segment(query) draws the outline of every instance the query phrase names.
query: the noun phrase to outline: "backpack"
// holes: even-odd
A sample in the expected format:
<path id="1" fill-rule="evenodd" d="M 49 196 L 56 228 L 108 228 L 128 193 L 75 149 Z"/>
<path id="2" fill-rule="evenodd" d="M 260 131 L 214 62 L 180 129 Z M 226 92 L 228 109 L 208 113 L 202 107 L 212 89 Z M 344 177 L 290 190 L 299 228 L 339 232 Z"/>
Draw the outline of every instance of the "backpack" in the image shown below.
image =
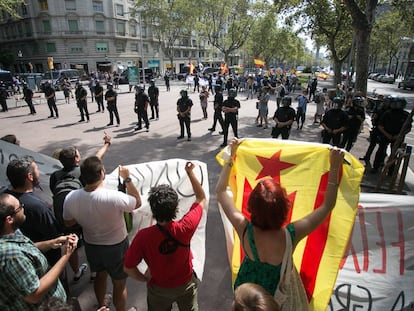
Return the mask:
<path id="1" fill-rule="evenodd" d="M 70 172 L 58 171 L 56 174 L 56 178 L 57 182 L 54 189 L 53 194 L 53 206 L 55 217 L 62 231 L 66 228 L 65 227 L 63 217 L 63 207 L 64 201 L 67 195 L 73 190 L 81 189 L 83 186 L 79 178 L 71 174 Z"/>
<path id="2" fill-rule="evenodd" d="M 280 97 L 282 97 L 283 98 L 286 94 L 286 92 L 284 87 L 283 85 L 280 91 Z"/>

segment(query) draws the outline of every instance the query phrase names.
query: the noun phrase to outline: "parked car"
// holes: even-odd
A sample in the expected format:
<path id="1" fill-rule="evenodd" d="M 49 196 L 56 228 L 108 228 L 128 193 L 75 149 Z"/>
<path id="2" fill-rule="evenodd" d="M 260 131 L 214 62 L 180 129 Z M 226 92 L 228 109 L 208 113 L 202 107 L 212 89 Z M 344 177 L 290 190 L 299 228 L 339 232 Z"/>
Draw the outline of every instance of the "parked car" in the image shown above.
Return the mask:
<path id="1" fill-rule="evenodd" d="M 188 65 L 184 65 L 184 66 L 180 68 L 180 72 L 177 75 L 177 79 L 180 80 L 185 80 L 186 76 L 190 73 L 190 66 Z M 197 73 L 198 71 L 196 65 L 194 68 L 193 74 Z"/>
<path id="2" fill-rule="evenodd" d="M 379 78 L 379 82 L 388 83 L 392 83 L 390 84 L 394 83 L 395 80 L 393 75 L 382 75 L 380 79 Z"/>
<path id="3" fill-rule="evenodd" d="M 402 88 L 405 89 L 410 88 L 408 89 L 414 90 L 414 76 L 412 76 L 398 83 L 398 88 Z"/>
<path id="4" fill-rule="evenodd" d="M 0 80 L 6 87 L 6 89 L 12 89 L 14 84 L 12 75 L 10 71 L 8 71 L 0 69 Z"/>

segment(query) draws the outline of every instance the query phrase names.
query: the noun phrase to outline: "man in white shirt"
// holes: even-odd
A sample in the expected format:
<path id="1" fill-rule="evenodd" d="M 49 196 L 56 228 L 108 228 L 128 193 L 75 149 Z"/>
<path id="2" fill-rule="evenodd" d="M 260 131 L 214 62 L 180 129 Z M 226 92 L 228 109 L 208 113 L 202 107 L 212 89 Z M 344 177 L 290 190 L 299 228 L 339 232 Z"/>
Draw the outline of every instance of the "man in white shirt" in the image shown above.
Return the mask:
<path id="1" fill-rule="evenodd" d="M 123 262 L 125 253 L 129 245 L 124 217 L 124 212 L 130 212 L 141 206 L 141 198 L 129 175 L 128 168 L 119 166 L 119 175 L 123 179 L 128 194 L 114 190 L 105 189 L 103 183 L 105 176 L 105 169 L 100 158 L 93 156 L 84 160 L 80 167 L 82 178 L 85 184 L 84 188 L 70 192 L 67 196 L 64 203 L 63 216 L 66 226 L 72 226 L 78 223 L 83 229 L 86 255 L 92 271 L 98 272 L 94 281 L 94 288 L 99 307 L 105 307 L 105 297 L 107 277 L 109 273 L 113 284 L 113 302 L 117 311 L 125 310 L 127 296 L 126 283 L 127 276 L 123 269 Z"/>

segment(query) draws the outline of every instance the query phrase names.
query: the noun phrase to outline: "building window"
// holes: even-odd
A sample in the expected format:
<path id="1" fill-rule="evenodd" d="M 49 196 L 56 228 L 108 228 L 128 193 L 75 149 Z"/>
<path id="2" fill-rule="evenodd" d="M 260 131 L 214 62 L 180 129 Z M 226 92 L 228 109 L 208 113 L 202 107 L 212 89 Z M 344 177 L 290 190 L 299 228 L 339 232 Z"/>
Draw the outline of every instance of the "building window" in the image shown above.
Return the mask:
<path id="1" fill-rule="evenodd" d="M 108 51 L 108 43 L 106 42 L 97 42 L 96 45 L 96 52 L 102 52 L 100 53 L 104 52 L 103 53 Z"/>
<path id="2" fill-rule="evenodd" d="M 116 46 L 116 51 L 119 52 L 125 52 L 125 44 L 120 42 L 121 43 L 117 43 Z"/>
<path id="3" fill-rule="evenodd" d="M 141 29 L 142 31 L 141 36 L 144 38 L 148 37 L 147 36 L 147 28 L 144 26 L 142 26 Z"/>
<path id="4" fill-rule="evenodd" d="M 48 1 L 46 0 L 38 0 L 39 6 L 41 11 L 47 11 L 48 9 Z"/>
<path id="5" fill-rule="evenodd" d="M 46 43 L 46 52 L 54 52 L 58 51 L 56 49 L 56 44 L 53 42 L 50 42 Z"/>
<path id="6" fill-rule="evenodd" d="M 22 16 L 27 16 L 28 14 L 28 13 L 27 9 L 26 4 L 22 4 L 21 7 L 21 12 Z"/>
<path id="7" fill-rule="evenodd" d="M 99 12 L 103 13 L 104 9 L 103 11 L 103 3 L 100 1 L 93 1 L 93 8 L 94 12 Z"/>
<path id="8" fill-rule="evenodd" d="M 143 44 L 143 53 L 147 54 L 149 51 L 148 44 Z"/>
<path id="9" fill-rule="evenodd" d="M 118 22 L 117 25 L 117 34 L 123 36 L 125 36 L 125 23 L 121 22 Z"/>
<path id="10" fill-rule="evenodd" d="M 204 58 L 205 56 L 205 52 L 204 51 L 200 51 L 199 54 L 199 58 Z"/>
<path id="11" fill-rule="evenodd" d="M 24 26 L 26 37 L 31 37 L 32 35 L 32 27 L 30 23 L 29 22 L 25 22 Z"/>
<path id="12" fill-rule="evenodd" d="M 138 52 L 139 50 L 139 44 L 137 43 L 131 43 L 131 51 L 134 52 Z"/>
<path id="13" fill-rule="evenodd" d="M 83 49 L 81 45 L 75 44 L 77 45 L 74 45 L 70 46 L 70 53 L 76 54 L 80 54 L 83 53 Z"/>
<path id="14" fill-rule="evenodd" d="M 51 33 L 51 25 L 49 20 L 43 20 L 42 22 L 43 26 L 43 29 L 44 33 Z"/>
<path id="15" fill-rule="evenodd" d="M 18 24 L 17 26 L 17 30 L 20 38 L 21 37 L 23 36 L 23 26 L 22 28 L 23 25 L 22 24 Z"/>
<path id="16" fill-rule="evenodd" d="M 181 56 L 180 50 L 174 50 L 174 57 L 178 58 L 182 57 Z"/>
<path id="17" fill-rule="evenodd" d="M 137 36 L 137 25 L 134 23 L 130 23 L 129 26 L 130 32 L 130 36 L 135 37 Z"/>
<path id="18" fill-rule="evenodd" d="M 65 0 L 65 6 L 66 10 L 71 11 L 76 11 L 76 1 L 74 0 Z"/>
<path id="19" fill-rule="evenodd" d="M 124 6 L 120 4 L 116 4 L 116 15 L 119 16 L 124 16 Z"/>
<path id="20" fill-rule="evenodd" d="M 188 58 L 189 56 L 189 51 L 185 50 L 183 52 L 183 56 L 184 58 Z"/>
<path id="21" fill-rule="evenodd" d="M 97 34 L 105 34 L 105 28 L 104 21 L 95 21 L 95 25 Z"/>
<path id="22" fill-rule="evenodd" d="M 76 20 L 68 20 L 68 22 L 69 32 L 73 33 L 77 33 L 79 32 L 78 21 Z"/>

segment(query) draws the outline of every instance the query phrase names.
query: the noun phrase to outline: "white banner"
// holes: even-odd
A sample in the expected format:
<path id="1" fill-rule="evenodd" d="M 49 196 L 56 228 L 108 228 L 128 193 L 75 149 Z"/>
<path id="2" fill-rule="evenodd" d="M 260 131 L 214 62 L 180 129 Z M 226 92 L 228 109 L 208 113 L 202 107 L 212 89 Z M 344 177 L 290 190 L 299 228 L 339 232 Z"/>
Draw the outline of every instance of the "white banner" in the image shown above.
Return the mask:
<path id="1" fill-rule="evenodd" d="M 131 241 L 138 230 L 155 224 L 148 201 L 148 192 L 151 187 L 162 184 L 167 184 L 177 191 L 179 198 L 179 210 L 177 214 L 177 220 L 181 218 L 190 208 L 195 199 L 194 193 L 190 182 L 185 170 L 185 165 L 188 160 L 178 159 L 172 159 L 164 161 L 157 161 L 140 164 L 130 165 L 126 165 L 130 171 L 130 175 L 141 196 L 142 206 L 138 209 L 134 211 L 133 220 L 133 229 L 129 235 Z M 198 278 L 202 281 L 205 259 L 205 238 L 207 215 L 208 208 L 206 208 L 203 213 L 200 223 L 191 241 L 191 248 L 193 255 L 193 266 Z M 198 161 L 192 161 L 196 166 L 193 171 L 201 184 L 205 192 L 208 206 L 209 196 L 209 190 L 207 166 L 205 163 Z M 117 189 L 118 183 L 118 170 L 116 169 L 105 177 L 105 188 Z M 139 267 L 141 271 L 145 271 L 145 264 L 141 264 Z"/>
<path id="2" fill-rule="evenodd" d="M 414 196 L 391 195 L 372 193 L 361 193 L 360 200 L 360 207 L 355 222 L 351 241 L 339 272 L 328 310 L 382 310 L 386 311 L 397 310 L 414 310 Z"/>

